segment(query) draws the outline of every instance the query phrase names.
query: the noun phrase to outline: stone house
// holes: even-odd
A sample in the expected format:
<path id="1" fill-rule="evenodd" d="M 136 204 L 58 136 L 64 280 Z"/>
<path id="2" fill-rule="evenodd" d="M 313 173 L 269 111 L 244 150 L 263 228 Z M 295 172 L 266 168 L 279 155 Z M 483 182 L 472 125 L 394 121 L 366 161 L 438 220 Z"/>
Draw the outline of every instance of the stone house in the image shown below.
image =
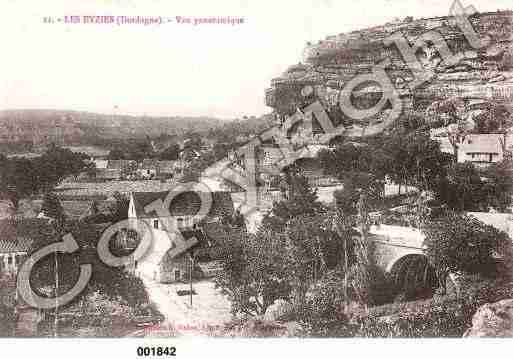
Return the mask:
<path id="1" fill-rule="evenodd" d="M 136 171 L 137 175 L 142 178 L 147 179 L 155 178 L 158 174 L 158 169 L 157 160 L 151 159 L 144 159 L 139 165 Z"/>
<path id="2" fill-rule="evenodd" d="M 155 213 L 147 213 L 144 208 L 159 199 L 164 202 L 170 191 L 162 192 L 134 192 L 130 193 L 130 201 L 128 213 L 128 218 L 138 219 L 143 220 L 154 230 L 160 231 L 165 230 L 164 223 L 169 223 L 179 229 L 193 229 L 201 220 L 206 222 L 219 221 L 225 216 L 229 216 L 233 215 L 234 211 L 233 201 L 229 192 L 223 192 L 219 191 L 210 193 L 212 200 L 211 206 L 205 218 L 198 218 L 197 214 L 201 207 L 201 196 L 204 194 L 197 194 L 191 191 L 178 194 L 172 199 L 169 209 L 169 215 L 166 217 L 160 217 Z"/>
<path id="3" fill-rule="evenodd" d="M 168 160 L 168 161 L 153 159 L 144 159 L 139 165 L 137 171 L 138 176 L 142 178 L 154 178 L 160 176 L 172 175 L 180 171 L 180 166 L 179 161 L 174 161 Z"/>
<path id="4" fill-rule="evenodd" d="M 157 167 L 159 176 L 160 175 L 173 175 L 178 172 L 179 172 L 179 161 L 165 160 L 160 160 L 162 161 L 157 161 Z"/>
<path id="5" fill-rule="evenodd" d="M 193 192 L 184 192 L 177 195 L 172 199 L 169 208 L 169 216 L 161 217 L 154 212 L 147 213 L 144 208 L 155 201 L 160 199 L 164 202 L 169 192 L 134 192 L 130 194 L 130 202 L 128 212 L 128 219 L 143 220 L 151 231 L 155 251 L 161 253 L 147 260 L 143 267 L 139 266 L 136 270 L 143 272 L 161 282 L 171 282 L 189 279 L 192 265 L 193 274 L 195 278 L 203 276 L 198 263 L 211 262 L 215 256 L 211 255 L 211 251 L 215 251 L 215 245 L 223 236 L 222 231 L 215 230 L 216 226 L 220 226 L 224 217 L 234 215 L 234 207 L 230 192 L 211 192 L 212 203 L 208 212 L 204 217 L 200 218 L 197 214 L 201 207 L 201 197 Z M 195 239 L 196 245 L 173 256 L 169 256 L 168 243 L 176 235 L 173 230 L 167 230 L 166 225 L 179 230 L 186 242 Z"/>
<path id="6" fill-rule="evenodd" d="M 0 197 L 0 220 L 4 219 L 8 219 L 12 217 L 16 214 L 16 208 L 12 200 L 5 198 L 7 199 L 1 199 Z"/>
<path id="7" fill-rule="evenodd" d="M 123 177 L 127 177 L 133 175 L 133 173 L 137 168 L 137 161 L 133 160 L 109 160 L 108 163 L 106 171 L 111 173 L 114 174 L 114 173 L 118 174 L 119 172 L 119 178 Z"/>
<path id="8" fill-rule="evenodd" d="M 457 153 L 458 162 L 462 163 L 468 161 L 479 167 L 484 167 L 490 164 L 502 161 L 504 157 L 504 146 L 505 136 L 502 134 L 471 134 L 464 137 L 460 142 L 458 146 Z"/>
<path id="9" fill-rule="evenodd" d="M 164 256 L 159 264 L 157 276 L 159 281 L 167 283 L 176 282 L 184 282 L 193 279 L 209 278 L 214 276 L 223 269 L 220 260 L 222 256 L 222 242 L 229 236 L 240 236 L 242 231 L 225 226 L 216 222 L 202 224 L 198 229 L 182 231 L 182 234 L 187 241 L 194 236 L 199 242 L 189 250 L 182 253 L 174 257 Z"/>
<path id="10" fill-rule="evenodd" d="M 16 276 L 18 270 L 23 262 L 27 257 L 32 243 L 35 238 L 52 233 L 52 229 L 47 220 L 43 219 L 31 218 L 33 219 L 8 219 L 0 220 L 0 277 Z"/>
<path id="11" fill-rule="evenodd" d="M 111 168 L 101 168 L 96 170 L 96 179 L 105 180 L 120 180 L 121 178 L 121 169 Z"/>

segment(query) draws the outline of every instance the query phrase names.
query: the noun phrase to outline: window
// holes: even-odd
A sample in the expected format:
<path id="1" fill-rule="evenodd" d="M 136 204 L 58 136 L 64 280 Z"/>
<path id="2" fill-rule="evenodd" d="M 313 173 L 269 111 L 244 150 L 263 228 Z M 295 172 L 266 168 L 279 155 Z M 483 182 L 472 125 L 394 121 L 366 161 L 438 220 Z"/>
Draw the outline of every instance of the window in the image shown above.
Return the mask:
<path id="1" fill-rule="evenodd" d="M 10 255 L 8 258 L 8 264 L 12 264 L 12 258 Z"/>
<path id="2" fill-rule="evenodd" d="M 15 257 L 15 262 L 18 267 L 23 261 L 25 256 L 23 255 L 19 255 Z"/>
<path id="3" fill-rule="evenodd" d="M 158 220 L 154 220 L 153 223 L 154 228 L 157 229 L 159 228 L 159 222 Z"/>

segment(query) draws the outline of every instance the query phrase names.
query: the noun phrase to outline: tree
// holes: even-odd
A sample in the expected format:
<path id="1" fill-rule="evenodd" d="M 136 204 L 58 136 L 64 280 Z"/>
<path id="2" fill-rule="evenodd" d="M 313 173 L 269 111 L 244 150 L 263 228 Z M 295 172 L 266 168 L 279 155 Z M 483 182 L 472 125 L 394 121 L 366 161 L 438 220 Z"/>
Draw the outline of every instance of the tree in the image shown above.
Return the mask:
<path id="1" fill-rule="evenodd" d="M 294 168 L 290 168 L 285 174 L 286 190 L 285 199 L 279 202 L 275 202 L 269 215 L 265 216 L 262 224 L 265 226 L 271 226 L 276 230 L 284 228 L 284 226 L 289 220 L 302 215 L 312 216 L 326 211 L 323 205 L 318 199 L 317 191 L 311 187 L 306 177 Z"/>
<path id="2" fill-rule="evenodd" d="M 30 254 L 53 242 L 62 241 L 62 233 L 71 233 L 79 246 L 80 250 L 70 254 L 57 253 L 51 256 L 46 256 L 34 265 L 31 283 L 37 292 L 48 292 L 48 288 L 59 295 L 66 293 L 76 284 L 80 273 L 80 263 L 91 263 L 93 271 L 87 286 L 69 305 L 77 302 L 94 292 L 98 292 L 114 301 L 118 300 L 134 307 L 148 302 L 148 297 L 144 286 L 140 279 L 135 277 L 121 267 L 111 267 L 102 262 L 97 254 L 97 247 L 101 234 L 101 228 L 84 222 L 66 224 L 61 234 L 51 227 L 44 227 L 31 244 Z"/>
<path id="3" fill-rule="evenodd" d="M 199 163 L 199 161 L 195 160 L 191 162 L 184 168 L 183 173 L 179 180 L 179 181 L 183 183 L 192 182 L 198 182 L 202 172 Z"/>
<path id="4" fill-rule="evenodd" d="M 129 203 L 130 203 L 129 199 L 124 195 L 119 192 L 116 192 L 112 195 L 115 199 L 115 203 L 110 206 L 109 210 L 111 213 L 111 220 L 115 223 L 119 222 L 128 218 Z"/>
<path id="5" fill-rule="evenodd" d="M 182 176 L 179 180 L 184 183 L 189 182 L 198 182 L 200 177 L 204 170 L 210 166 L 215 163 L 216 159 L 213 151 L 208 151 L 210 152 L 202 153 L 200 157 L 191 158 L 190 160 L 186 161 L 188 164 L 185 168 Z"/>
<path id="6" fill-rule="evenodd" d="M 357 212 L 357 202 L 361 194 L 366 194 L 369 203 L 373 204 L 377 204 L 382 197 L 383 193 L 383 186 L 382 181 L 379 181 L 376 177 L 371 174 L 363 172 L 347 172 L 343 188 L 340 190 L 335 191 L 334 196 L 337 207 L 342 210 L 345 216 L 355 215 Z"/>
<path id="7" fill-rule="evenodd" d="M 49 192 L 63 179 L 68 176 L 77 174 L 92 168 L 94 165 L 88 162 L 88 156 L 82 153 L 75 153 L 69 150 L 58 147 L 54 145 L 50 145 L 48 149 L 43 155 L 30 159 L 20 158 L 0 159 L 0 191 L 15 191 L 19 198 L 42 192 Z"/>
<path id="8" fill-rule="evenodd" d="M 222 293 L 228 296 L 231 302 L 233 314 L 243 314 L 251 316 L 260 316 L 264 314 L 269 306 L 279 299 L 289 300 L 290 287 L 285 268 L 284 260 L 286 253 L 283 239 L 269 232 L 260 232 L 258 236 L 242 232 L 236 232 L 239 234 L 231 233 L 224 244 L 223 269 L 215 278 L 216 288 L 220 288 Z"/>
<path id="9" fill-rule="evenodd" d="M 439 144 L 431 140 L 427 134 L 421 131 L 409 132 L 397 130 L 383 140 L 374 139 L 364 144 L 344 143 L 331 150 L 320 151 L 318 158 L 326 174 L 336 177 L 344 182 L 344 186 L 366 192 L 370 199 L 376 199 L 380 197 L 386 176 L 398 184 L 414 185 L 423 189 L 432 189 L 436 187 L 440 178 L 445 176 L 445 169 L 451 159 L 448 155 L 441 152 Z"/>
<path id="10" fill-rule="evenodd" d="M 451 209 L 458 211 L 472 211 L 487 210 L 486 205 L 484 189 L 484 185 L 478 170 L 469 162 L 463 163 L 453 163 L 448 169 L 447 176 L 441 179 L 436 190 L 436 195 L 437 199 L 446 204 Z"/>
<path id="11" fill-rule="evenodd" d="M 107 158 L 110 160 L 120 160 L 125 159 L 125 152 L 120 148 L 113 148 L 109 153 Z"/>
<path id="12" fill-rule="evenodd" d="M 445 177 L 445 170 L 447 165 L 451 162 L 451 158 L 446 154 L 441 152 L 439 143 L 430 139 L 426 133 L 420 132 L 404 133 L 396 131 L 383 143 L 383 150 L 391 160 L 388 163 L 389 167 L 386 173 L 392 180 L 400 185 L 414 185 L 421 189 L 427 189 L 432 190 L 436 187 L 441 178 Z"/>
<path id="13" fill-rule="evenodd" d="M 511 205 L 513 192 L 513 178 L 512 174 L 513 162 L 512 160 L 505 160 L 499 163 L 493 164 L 483 171 L 482 174 L 485 179 L 483 185 L 483 190 L 487 206 L 494 208 L 502 212 L 506 212 Z"/>
<path id="14" fill-rule="evenodd" d="M 433 222 L 428 223 L 424 226 L 426 254 L 435 268 L 442 293 L 446 292 L 445 282 L 449 273 L 463 271 L 461 272 L 490 274 L 490 266 L 494 264 L 494 252 L 506 247 L 507 235 L 493 227 L 485 224 L 471 216 L 454 213 L 450 213 L 445 217 Z"/>
<path id="15" fill-rule="evenodd" d="M 408 182 L 413 184 L 420 189 L 427 190 L 431 190 L 435 188 L 440 178 L 445 177 L 445 170 L 447 166 L 451 161 L 451 157 L 446 154 L 441 152 L 439 143 L 430 139 L 426 133 L 413 132 L 406 136 L 406 153 L 407 153 L 405 166 L 407 173 Z"/>
<path id="16" fill-rule="evenodd" d="M 135 175 L 138 167 L 137 162 L 128 162 L 127 164 L 122 166 L 121 171 L 121 177 L 123 178 L 127 178 L 131 176 Z"/>
<path id="17" fill-rule="evenodd" d="M 344 273 L 334 270 L 328 272 L 317 282 L 313 284 L 308 296 L 306 309 L 302 314 L 302 321 L 308 325 L 313 335 L 323 337 L 333 337 L 337 330 L 344 328 L 343 324 L 347 322 L 348 318 L 345 311 L 346 299 L 346 292 L 344 289 L 345 284 L 344 279 Z"/>
<path id="18" fill-rule="evenodd" d="M 89 156 L 83 153 L 75 153 L 70 150 L 59 147 L 52 144 L 43 155 L 39 158 L 34 159 L 34 166 L 36 170 L 37 177 L 38 182 L 42 184 L 42 189 L 48 191 L 54 187 L 63 179 L 68 176 L 77 174 L 88 170 L 95 165 L 88 162 Z"/>
<path id="19" fill-rule="evenodd" d="M 499 133 L 505 131 L 505 129 L 511 126 L 512 122 L 511 114 L 509 109 L 505 105 L 496 103 L 487 103 L 484 111 L 474 116 L 474 120 L 476 124 L 474 131 L 476 133 Z"/>
<path id="20" fill-rule="evenodd" d="M 431 127 L 440 127 L 459 122 L 463 116 L 463 111 L 465 107 L 463 102 L 461 98 L 455 97 L 457 98 L 450 98 L 445 100 L 433 102 L 426 110 L 425 114 L 425 118 L 430 120 Z"/>
<path id="21" fill-rule="evenodd" d="M 60 226 L 65 222 L 66 216 L 63 208 L 57 195 L 53 193 L 47 193 L 44 197 L 42 202 L 41 211 L 45 216 L 50 218 L 56 221 Z"/>
<path id="22" fill-rule="evenodd" d="M 342 259 L 340 255 L 343 244 L 336 232 L 332 229 L 330 221 L 323 215 L 301 215 L 291 218 L 287 223 L 283 235 L 286 240 L 286 269 L 293 284 L 294 293 L 300 306 L 304 306 L 306 293 L 310 285 L 320 279 L 329 269 L 333 269 L 340 264 Z"/>
<path id="23" fill-rule="evenodd" d="M 180 152 L 180 146 L 177 144 L 172 144 L 164 150 L 159 154 L 159 159 L 162 160 L 177 160 L 179 156 Z"/>
<path id="24" fill-rule="evenodd" d="M 228 152 L 229 151 L 231 146 L 228 145 L 224 143 L 215 143 L 213 149 L 214 155 L 216 160 L 220 160 L 227 156 Z"/>

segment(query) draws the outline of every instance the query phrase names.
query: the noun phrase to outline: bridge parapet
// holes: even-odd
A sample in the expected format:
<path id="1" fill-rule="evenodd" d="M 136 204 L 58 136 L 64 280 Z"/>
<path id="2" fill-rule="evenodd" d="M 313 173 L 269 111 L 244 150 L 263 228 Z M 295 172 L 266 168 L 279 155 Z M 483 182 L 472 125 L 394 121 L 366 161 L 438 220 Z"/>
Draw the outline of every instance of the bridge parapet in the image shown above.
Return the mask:
<path id="1" fill-rule="evenodd" d="M 424 241 L 425 237 L 417 228 L 386 225 L 370 226 L 369 233 L 374 244 L 374 255 L 376 263 L 384 272 L 389 273 L 396 262 L 401 258 L 408 255 L 413 254 L 424 255 Z"/>

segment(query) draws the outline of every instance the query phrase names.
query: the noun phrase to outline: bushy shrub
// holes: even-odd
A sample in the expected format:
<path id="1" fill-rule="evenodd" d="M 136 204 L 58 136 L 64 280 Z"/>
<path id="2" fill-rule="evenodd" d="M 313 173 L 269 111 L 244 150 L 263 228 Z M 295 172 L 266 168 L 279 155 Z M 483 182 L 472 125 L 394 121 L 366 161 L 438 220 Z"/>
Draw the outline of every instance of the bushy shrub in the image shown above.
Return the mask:
<path id="1" fill-rule="evenodd" d="M 211 336 L 237 337 L 246 337 L 257 338 L 290 336 L 288 328 L 284 324 L 272 321 L 268 321 L 251 318 L 252 319 L 240 320 L 236 320 L 225 324 L 221 330 L 222 331 L 211 331 Z"/>
<path id="2" fill-rule="evenodd" d="M 343 278 L 336 272 L 328 272 L 324 277 L 313 285 L 307 295 L 306 307 L 297 315 L 307 329 L 309 335 L 316 336 L 338 336 L 340 329 L 344 330 L 343 323 L 347 322 L 347 318 L 344 312 L 344 296 L 345 298 Z"/>
<path id="3" fill-rule="evenodd" d="M 347 279 L 348 283 L 347 295 L 348 303 L 346 304 L 344 300 L 346 294 L 344 290 L 344 274 L 336 271 L 330 271 L 309 289 L 305 308 L 296 310 L 295 314 L 283 319 L 296 320 L 301 322 L 308 336 L 323 337 L 344 337 L 353 335 L 353 330 L 350 318 L 352 312 L 366 312 L 368 307 L 390 302 L 394 294 L 394 289 L 385 275 L 372 265 L 369 270 L 371 281 L 365 288 L 365 298 L 361 297 L 361 288 L 354 288 L 359 285 L 355 282 L 356 267 L 352 266 L 349 270 Z"/>
<path id="4" fill-rule="evenodd" d="M 502 71 L 507 71 L 513 68 L 513 51 L 509 50 L 505 52 L 502 59 L 499 64 L 499 70 Z"/>
<path id="5" fill-rule="evenodd" d="M 14 311 L 14 307 L 9 307 L 3 304 L 0 299 L 0 337 L 7 337 L 14 336 L 14 331 L 16 323 L 16 315 Z"/>
<path id="6" fill-rule="evenodd" d="M 341 325 L 346 331 L 344 336 L 369 337 L 461 337 L 472 324 L 472 317 L 480 306 L 486 303 L 494 302 L 504 299 L 513 297 L 513 282 L 495 281 L 483 281 L 466 283 L 460 296 L 446 296 L 427 300 L 392 304 L 371 308 L 368 312 L 355 315 L 349 320 L 349 325 L 345 324 Z"/>
<path id="7" fill-rule="evenodd" d="M 447 216 L 437 221 L 429 222 L 424 229 L 426 236 L 425 242 L 426 248 L 426 254 L 436 270 L 439 281 L 444 281 L 449 273 L 461 272 L 491 274 L 489 270 L 495 266 L 495 253 L 499 251 L 505 251 L 510 245 L 506 234 L 489 225 L 485 224 L 474 217 L 450 212 Z M 445 290 L 444 282 L 440 285 Z"/>

